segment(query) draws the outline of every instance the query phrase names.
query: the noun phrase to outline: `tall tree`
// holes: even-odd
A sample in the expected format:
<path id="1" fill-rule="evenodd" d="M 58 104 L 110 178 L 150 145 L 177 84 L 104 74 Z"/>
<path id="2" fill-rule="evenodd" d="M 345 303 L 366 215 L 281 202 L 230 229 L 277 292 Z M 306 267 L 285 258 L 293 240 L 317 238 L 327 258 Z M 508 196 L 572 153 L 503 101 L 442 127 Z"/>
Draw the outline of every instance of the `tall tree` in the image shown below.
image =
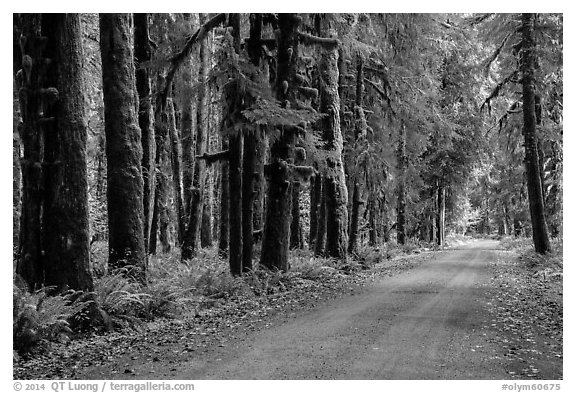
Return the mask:
<path id="1" fill-rule="evenodd" d="M 47 39 L 44 56 L 52 60 L 45 76 L 47 85 L 56 87 L 58 96 L 57 100 L 45 106 L 45 117 L 54 119 L 46 123 L 45 148 L 45 196 L 43 216 L 44 284 L 61 288 L 92 290 L 93 285 L 90 267 L 88 204 L 88 185 L 86 159 L 87 128 L 86 130 L 83 72 L 84 58 L 79 14 L 42 14 L 42 33 Z"/>
<path id="2" fill-rule="evenodd" d="M 30 289 L 35 289 L 41 286 L 44 280 L 41 240 L 42 183 L 43 141 L 44 132 L 40 124 L 41 117 L 40 112 L 42 101 L 39 92 L 42 87 L 41 72 L 42 57 L 41 14 L 24 14 L 21 19 L 20 55 L 19 94 L 21 113 L 23 122 L 22 133 L 23 156 L 22 161 L 22 207 L 20 231 L 20 243 L 19 258 L 16 271 L 28 284 Z"/>
<path id="3" fill-rule="evenodd" d="M 348 238 L 348 212 L 347 207 L 348 195 L 342 158 L 343 140 L 340 124 L 340 98 L 338 88 L 339 77 L 338 60 L 339 56 L 338 41 L 332 42 L 327 39 L 324 43 L 319 65 L 320 89 L 319 93 L 320 101 L 320 112 L 326 115 L 321 121 L 327 150 L 331 153 L 327 160 L 327 171 L 325 183 L 326 225 L 326 254 L 331 257 L 345 259 L 347 250 Z M 328 22 L 325 18 L 322 22 L 322 36 L 328 36 Z"/>
<path id="4" fill-rule="evenodd" d="M 206 178 L 206 165 L 205 160 L 196 159 L 194 164 L 193 183 L 190 202 L 188 204 L 189 208 L 187 225 L 182 245 L 182 260 L 191 259 L 195 254 L 197 250 L 202 218 L 202 214 L 203 196 Z M 208 75 L 210 67 L 210 53 L 207 39 L 203 38 L 200 43 L 199 60 L 199 70 L 198 83 L 200 83 L 197 105 L 196 156 L 202 156 L 207 150 L 208 98 L 209 100 L 208 87 Z M 202 23 L 206 21 L 206 15 L 202 14 L 200 22 Z"/>
<path id="5" fill-rule="evenodd" d="M 242 202 L 242 267 L 244 272 L 252 268 L 254 236 L 253 237 L 255 219 L 261 221 L 262 217 L 254 217 L 255 205 L 260 202 L 256 200 L 257 189 L 262 181 L 263 171 L 263 150 L 261 146 L 263 136 L 260 126 L 256 126 L 244 135 L 243 155 Z M 261 41 L 263 24 L 262 19 L 262 14 L 253 13 L 249 15 L 250 25 L 250 35 L 247 45 L 247 50 L 250 61 L 258 70 L 261 67 L 262 45 Z M 249 106 L 253 104 L 253 97 L 248 96 L 246 105 Z M 257 209 L 256 215 L 261 214 L 262 210 Z M 260 73 L 255 75 L 256 78 L 261 77 Z"/>
<path id="6" fill-rule="evenodd" d="M 271 147 L 271 161 L 267 168 L 268 186 L 266 215 L 260 264 L 267 267 L 287 271 L 288 267 L 288 255 L 291 214 L 291 182 L 288 161 L 292 159 L 294 143 L 294 130 L 287 127 L 280 131 L 280 135 Z M 278 23 L 276 78 L 274 89 L 278 100 L 284 108 L 294 99 L 294 80 L 296 62 L 298 57 L 298 27 L 301 22 L 301 18 L 295 14 L 278 14 Z"/>
<path id="7" fill-rule="evenodd" d="M 148 250 L 154 205 L 155 185 L 155 157 L 156 151 L 153 120 L 154 116 L 152 104 L 151 84 L 150 73 L 148 69 L 142 65 L 152 59 L 152 48 L 150 42 L 148 14 L 144 13 L 136 13 L 134 16 L 134 53 L 136 69 L 136 85 L 139 101 L 138 121 L 142 135 L 142 159 L 143 187 L 144 236 L 146 251 Z"/>
<path id="8" fill-rule="evenodd" d="M 521 28 L 522 36 L 520 56 L 520 66 L 522 77 L 523 114 L 524 122 L 523 131 L 524 137 L 526 174 L 532 227 L 532 235 L 536 252 L 543 254 L 550 251 L 550 244 L 544 210 L 544 205 L 539 167 L 536 128 L 535 99 L 535 79 L 534 75 L 536 54 L 534 34 L 534 26 L 535 14 L 525 12 L 522 16 L 522 24 Z"/>
<path id="9" fill-rule="evenodd" d="M 406 127 L 403 122 L 400 126 L 398 137 L 397 154 L 397 202 L 397 220 L 396 224 L 397 240 L 397 244 L 405 244 L 406 242 L 406 175 L 408 163 L 406 152 Z"/>
<path id="10" fill-rule="evenodd" d="M 240 275 L 242 271 L 243 226 L 242 223 L 242 169 L 243 133 L 240 131 L 229 135 L 229 156 L 229 186 L 231 191 L 229 197 L 229 223 L 230 227 L 229 240 L 229 260 L 230 270 L 232 275 Z M 242 96 L 240 91 L 239 80 L 235 79 L 233 82 L 229 83 L 224 94 L 226 99 L 226 113 L 222 115 L 226 125 L 226 129 L 232 129 L 234 124 L 239 120 L 239 111 L 242 107 Z M 233 13 L 229 15 L 229 25 L 232 29 L 233 49 L 236 55 L 240 55 L 240 14 Z"/>
<path id="11" fill-rule="evenodd" d="M 102 61 L 103 85 L 105 112 L 106 149 L 107 161 L 107 186 L 109 230 L 109 268 L 114 268 L 131 265 L 137 268 L 133 273 L 139 281 L 145 281 L 147 264 L 144 241 L 143 191 L 141 133 L 137 118 L 138 104 L 135 83 L 135 73 L 132 44 L 132 18 L 130 14 L 100 14 L 100 42 Z"/>

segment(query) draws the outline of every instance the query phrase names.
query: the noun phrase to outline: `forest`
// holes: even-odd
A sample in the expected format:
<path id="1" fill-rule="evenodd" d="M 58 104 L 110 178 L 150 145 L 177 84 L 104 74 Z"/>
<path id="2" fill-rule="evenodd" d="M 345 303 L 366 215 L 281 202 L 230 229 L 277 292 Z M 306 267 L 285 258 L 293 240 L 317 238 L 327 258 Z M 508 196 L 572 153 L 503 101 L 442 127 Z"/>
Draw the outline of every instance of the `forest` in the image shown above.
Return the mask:
<path id="1" fill-rule="evenodd" d="M 238 333 L 252 316 L 262 330 L 289 310 L 321 308 L 324 301 L 367 289 L 373 281 L 398 279 L 410 270 L 431 280 L 433 262 L 454 270 L 450 254 L 463 260 L 461 276 L 485 280 L 480 272 L 504 271 L 518 278 L 486 291 L 503 302 L 516 302 L 516 292 L 547 306 L 522 305 L 527 316 L 533 308 L 543 312 L 536 337 L 553 337 L 537 351 L 561 362 L 544 369 L 545 359 L 511 352 L 530 366 L 513 364 L 504 377 L 558 379 L 562 376 L 563 96 L 563 14 L 308 14 L 286 13 L 56 14 L 13 14 L 13 346 L 15 379 L 69 378 L 108 379 L 111 372 L 86 371 L 90 364 L 63 354 L 75 351 L 99 352 L 103 367 L 120 367 L 114 378 L 307 379 L 315 376 L 296 373 L 249 375 L 229 363 L 230 375 L 182 373 L 149 374 L 128 346 L 118 355 L 115 338 L 132 344 L 172 337 L 171 346 L 182 340 L 182 330 L 210 336 L 215 340 L 197 346 L 217 347 L 230 329 Z M 405 374 L 372 373 L 364 378 L 436 379 L 428 374 Z M 150 364 L 168 361 L 159 344 L 150 356 Z M 476 379 L 478 375 L 440 374 L 440 379 Z M 415 294 L 445 293 L 440 289 L 410 291 Z M 315 378 L 334 378 L 325 367 Z M 68 362 L 38 371 L 47 362 Z M 125 367 L 122 355 L 134 358 Z"/>

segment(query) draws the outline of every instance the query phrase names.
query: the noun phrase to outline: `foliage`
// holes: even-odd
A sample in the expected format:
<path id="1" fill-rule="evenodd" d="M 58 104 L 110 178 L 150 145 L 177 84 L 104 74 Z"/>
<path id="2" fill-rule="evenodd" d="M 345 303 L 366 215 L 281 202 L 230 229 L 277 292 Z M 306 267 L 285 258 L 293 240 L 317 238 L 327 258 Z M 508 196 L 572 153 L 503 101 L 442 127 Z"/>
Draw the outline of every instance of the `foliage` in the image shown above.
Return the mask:
<path id="1" fill-rule="evenodd" d="M 79 314 L 87 307 L 88 303 L 83 301 L 79 292 L 71 290 L 63 294 L 53 296 L 49 293 L 55 289 L 47 286 L 31 294 L 14 283 L 13 288 L 13 348 L 22 353 L 29 351 L 42 342 L 51 341 L 66 341 L 73 332 L 70 328 L 70 319 Z"/>

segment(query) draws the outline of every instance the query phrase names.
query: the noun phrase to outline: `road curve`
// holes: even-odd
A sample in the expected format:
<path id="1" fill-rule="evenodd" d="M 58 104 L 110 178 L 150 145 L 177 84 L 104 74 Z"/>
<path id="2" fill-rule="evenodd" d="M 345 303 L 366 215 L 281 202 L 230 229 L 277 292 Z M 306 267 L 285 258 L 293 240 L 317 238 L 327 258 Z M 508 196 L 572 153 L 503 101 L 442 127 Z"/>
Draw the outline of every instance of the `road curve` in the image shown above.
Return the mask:
<path id="1" fill-rule="evenodd" d="M 502 379 L 507 377 L 492 348 L 480 329 L 488 317 L 483 301 L 490 284 L 488 265 L 497 246 L 495 241 L 481 240 L 455 250 L 440 252 L 421 266 L 391 278 L 384 278 L 364 293 L 335 301 L 320 309 L 312 310 L 286 323 L 268 328 L 241 342 L 232 342 L 225 348 L 220 348 L 208 358 L 202 356 L 180 365 L 178 375 L 171 375 L 176 379 Z"/>

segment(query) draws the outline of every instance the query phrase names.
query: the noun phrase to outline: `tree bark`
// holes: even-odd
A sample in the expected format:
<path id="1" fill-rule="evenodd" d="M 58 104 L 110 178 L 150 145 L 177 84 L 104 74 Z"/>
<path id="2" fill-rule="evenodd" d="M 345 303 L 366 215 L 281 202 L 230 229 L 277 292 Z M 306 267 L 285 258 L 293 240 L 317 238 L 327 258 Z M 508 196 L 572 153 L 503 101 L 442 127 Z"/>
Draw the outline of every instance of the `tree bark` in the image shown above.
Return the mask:
<path id="1" fill-rule="evenodd" d="M 219 234 L 219 255 L 223 258 L 228 257 L 229 238 L 229 167 L 228 160 L 221 160 L 220 195 L 220 211 Z M 227 136 L 222 136 L 222 150 L 227 150 L 228 148 Z"/>
<path id="2" fill-rule="evenodd" d="M 182 245 L 182 260 L 189 260 L 196 254 L 198 245 L 200 229 L 201 228 L 203 196 L 206 177 L 206 163 L 202 160 L 195 160 L 193 182 L 193 186 L 191 194 L 191 199 L 189 204 L 188 221 Z M 199 83 L 201 84 L 198 94 L 197 111 L 196 155 L 199 156 L 204 154 L 207 150 L 208 99 L 208 77 L 210 57 L 207 39 L 203 39 L 200 45 Z M 207 18 L 204 13 L 200 22 L 201 24 Z"/>
<path id="3" fill-rule="evenodd" d="M 181 120 L 182 124 L 181 129 L 182 155 L 182 177 L 183 195 L 184 211 L 186 216 L 190 210 L 189 204 L 192 197 L 193 178 L 195 161 L 195 152 L 194 145 L 195 131 L 197 128 L 197 115 L 196 111 L 197 105 L 197 101 L 195 95 L 185 91 L 183 95 L 181 115 Z M 191 56 L 186 62 L 185 66 L 183 67 L 181 76 L 184 89 L 191 89 L 197 77 L 198 72 L 196 63 L 193 58 L 195 56 Z M 184 19 L 188 21 L 191 30 L 195 30 L 199 24 L 197 14 L 187 14 Z"/>
<path id="4" fill-rule="evenodd" d="M 326 220 L 326 254 L 331 257 L 345 260 L 348 243 L 348 213 L 347 209 L 348 195 L 342 158 L 343 139 L 340 127 L 340 98 L 338 92 L 338 82 L 339 78 L 338 67 L 338 48 L 325 48 L 322 53 L 319 66 L 319 73 L 321 78 L 319 95 L 320 99 L 320 112 L 326 115 L 321 121 L 324 132 L 324 139 L 331 154 L 327 161 L 328 172 L 326 176 L 325 185 Z"/>
<path id="5" fill-rule="evenodd" d="M 202 248 L 207 248 L 212 246 L 213 240 L 212 234 L 213 228 L 213 210 L 214 178 L 214 174 L 212 168 L 208 168 L 206 174 L 206 184 L 203 205 L 202 221 L 200 235 L 200 244 Z"/>
<path id="6" fill-rule="evenodd" d="M 26 40 L 20 39 L 22 47 L 20 67 L 22 69 L 19 96 L 22 119 L 23 119 L 22 142 L 24 151 L 22 162 L 22 210 L 20 230 L 20 250 L 16 271 L 28 284 L 30 290 L 38 289 L 44 282 L 44 269 L 42 256 L 41 235 L 42 224 L 41 219 L 43 192 L 42 182 L 43 176 L 42 163 L 44 159 L 44 131 L 40 125 L 40 112 L 41 98 L 38 91 L 41 87 L 40 72 L 40 67 L 34 65 L 42 65 L 41 28 L 41 14 L 27 14 L 22 17 L 22 25 L 21 34 Z"/>
<path id="7" fill-rule="evenodd" d="M 155 187 L 155 157 L 156 151 L 153 120 L 154 116 L 152 102 L 150 72 L 140 64 L 152 60 L 152 49 L 150 42 L 148 19 L 148 14 L 144 13 L 134 15 L 134 51 L 136 70 L 136 84 L 139 100 L 138 122 L 142 133 L 142 149 L 143 153 L 142 160 L 143 188 L 144 233 L 146 253 L 149 251 L 149 242 L 154 205 Z"/>
<path id="8" fill-rule="evenodd" d="M 243 246 L 242 187 L 242 164 L 243 136 L 242 131 L 237 131 L 229 135 L 229 186 L 231 191 L 229 197 L 229 223 L 230 227 L 229 236 L 229 259 L 230 271 L 233 276 L 237 276 L 241 274 L 243 269 L 242 265 L 243 261 L 242 254 Z M 242 102 L 244 98 L 238 89 L 238 81 L 235 80 L 229 83 L 224 93 L 226 102 L 225 111 L 223 118 L 226 130 L 232 129 L 234 125 L 239 122 L 239 109 L 243 108 Z M 240 14 L 229 14 L 229 25 L 232 29 L 233 44 L 236 54 L 240 55 Z M 250 262 L 249 260 L 251 270 L 251 259 Z"/>
<path id="9" fill-rule="evenodd" d="M 357 182 L 354 182 L 351 219 L 350 232 L 348 251 L 350 254 L 356 251 L 357 246 L 358 228 L 359 224 L 360 208 L 362 204 L 359 193 L 359 186 Z"/>
<path id="10" fill-rule="evenodd" d="M 291 206 L 292 211 L 291 214 L 292 216 L 290 232 L 290 248 L 293 249 L 303 248 L 302 233 L 300 217 L 300 183 L 293 181 L 292 184 L 292 208 Z"/>
<path id="11" fill-rule="evenodd" d="M 242 235 L 243 239 L 242 252 L 242 267 L 243 273 L 252 269 L 253 249 L 254 238 L 253 234 L 255 221 L 259 224 L 258 229 L 261 229 L 262 213 L 262 209 L 255 209 L 256 202 L 255 199 L 257 191 L 255 189 L 261 182 L 263 177 L 262 142 L 261 140 L 263 136 L 259 125 L 256 125 L 253 131 L 247 133 L 244 137 L 242 192 Z M 260 68 L 261 52 L 262 14 L 252 13 L 250 16 L 250 37 L 247 44 L 248 53 L 251 62 L 255 67 Z M 245 97 L 246 107 L 252 105 L 254 100 L 251 96 Z M 255 210 L 261 217 L 254 217 Z"/>
<path id="12" fill-rule="evenodd" d="M 318 175 L 316 181 L 320 182 L 321 186 L 321 192 L 319 196 L 318 215 L 317 231 L 315 239 L 315 256 L 325 256 L 326 236 L 326 199 L 325 195 L 326 189 L 326 181 L 325 177 Z"/>
<path id="13" fill-rule="evenodd" d="M 405 219 L 406 201 L 405 188 L 407 164 L 406 149 L 406 129 L 404 124 L 402 124 L 399 130 L 397 156 L 397 168 L 398 172 L 397 183 L 397 221 L 396 225 L 397 235 L 397 244 L 406 244 L 406 230 L 405 226 L 406 218 Z"/>
<path id="14" fill-rule="evenodd" d="M 135 82 L 135 73 L 131 37 L 132 17 L 128 14 L 100 14 L 100 43 L 102 59 L 103 87 L 105 110 L 105 122 L 107 162 L 109 238 L 109 269 L 131 265 L 136 268 L 132 275 L 141 282 L 145 281 L 147 264 L 145 251 L 144 238 L 142 159 L 141 133 L 137 120 L 138 103 Z"/>
<path id="15" fill-rule="evenodd" d="M 80 20 L 79 14 L 42 14 L 42 33 L 46 40 L 44 57 L 52 59 L 46 71 L 45 85 L 58 89 L 58 99 L 52 103 L 44 102 L 44 116 L 55 119 L 45 124 L 44 190 L 43 229 L 42 241 L 44 254 L 44 285 L 54 286 L 59 290 L 70 288 L 84 290 L 93 290 L 93 284 L 90 269 L 88 191 L 86 156 L 87 128 L 86 130 L 83 73 L 83 53 Z"/>
<path id="16" fill-rule="evenodd" d="M 288 255 L 291 212 L 291 180 L 288 162 L 293 156 L 294 134 L 289 130 L 280 130 L 281 135 L 274 143 L 271 148 L 271 161 L 269 165 L 268 178 L 269 182 L 266 215 L 260 264 L 271 269 L 288 270 Z M 296 62 L 298 55 L 298 27 L 301 20 L 296 14 L 278 14 L 277 64 L 275 92 L 278 100 L 285 105 L 293 99 L 295 92 L 293 91 Z"/>
<path id="17" fill-rule="evenodd" d="M 15 78 L 13 78 L 13 150 L 12 148 L 13 156 L 13 251 L 14 260 L 17 260 L 20 241 L 20 225 L 22 206 L 22 170 L 20 160 L 21 162 L 21 135 L 20 131 L 21 127 L 20 114 L 18 99 L 18 89 Z"/>
<path id="18" fill-rule="evenodd" d="M 170 171 L 171 173 L 169 123 L 168 102 L 164 108 L 158 97 L 155 112 L 156 163 L 156 188 L 154 206 L 153 218 L 156 222 L 151 229 L 151 236 L 159 238 L 162 248 L 162 253 L 167 253 L 171 251 L 170 234 L 170 227 L 171 223 L 169 206 L 170 200 Z M 163 86 L 165 80 L 161 71 L 157 76 L 157 86 Z M 154 252 L 156 251 L 156 247 L 154 247 Z"/>
<path id="19" fill-rule="evenodd" d="M 310 249 L 314 249 L 314 244 L 315 246 L 318 224 L 319 210 L 321 201 L 322 181 L 319 173 L 317 172 L 315 176 L 311 179 L 310 196 L 310 223 L 309 246 Z"/>
<path id="20" fill-rule="evenodd" d="M 182 149 L 179 136 L 176 127 L 176 118 L 173 100 L 170 97 L 167 102 L 168 128 L 171 146 L 171 154 L 172 174 L 174 197 L 176 207 L 177 223 L 177 230 L 178 244 L 182 244 L 185 227 L 185 215 L 183 199 L 182 182 Z"/>
<path id="21" fill-rule="evenodd" d="M 438 187 L 437 195 L 438 199 L 437 204 L 438 209 L 437 232 L 437 243 L 439 246 L 443 246 L 445 241 L 445 212 L 446 208 L 445 197 L 445 187 L 442 180 L 439 180 Z"/>
<path id="22" fill-rule="evenodd" d="M 376 205 L 374 196 L 370 196 L 370 201 L 368 206 L 369 212 L 368 210 L 369 218 L 369 246 L 376 247 L 378 243 L 378 236 L 376 223 L 377 221 L 377 216 Z"/>
<path id="23" fill-rule="evenodd" d="M 522 15 L 522 36 L 520 56 L 520 64 L 522 75 L 523 110 L 524 125 L 523 129 L 525 153 L 525 163 L 532 229 L 532 235 L 536 253 L 544 254 L 550 251 L 550 245 L 544 211 L 544 202 L 542 198 L 542 186 L 539 174 L 539 165 L 537 147 L 535 106 L 535 80 L 534 75 L 535 63 L 534 14 L 526 13 Z"/>

